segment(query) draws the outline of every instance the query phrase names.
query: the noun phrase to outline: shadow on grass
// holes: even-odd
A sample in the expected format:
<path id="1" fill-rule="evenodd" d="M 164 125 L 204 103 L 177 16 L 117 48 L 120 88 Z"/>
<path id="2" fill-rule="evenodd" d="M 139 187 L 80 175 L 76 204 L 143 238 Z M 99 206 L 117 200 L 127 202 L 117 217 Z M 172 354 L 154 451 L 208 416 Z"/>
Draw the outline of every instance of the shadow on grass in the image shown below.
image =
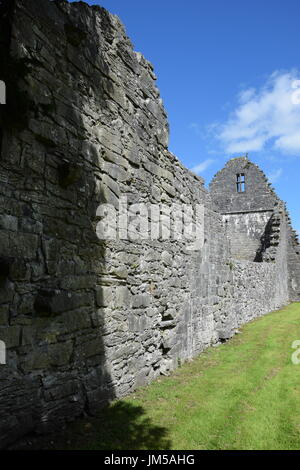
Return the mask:
<path id="1" fill-rule="evenodd" d="M 96 450 L 169 450 L 171 447 L 171 441 L 167 438 L 168 432 L 166 428 L 153 424 L 150 418 L 146 416 L 145 411 L 143 407 L 124 402 L 117 402 L 101 410 L 101 414 L 95 418 L 85 419 L 71 425 L 63 436 L 63 439 L 58 448 Z M 57 449 L 57 443 L 54 444 Z"/>

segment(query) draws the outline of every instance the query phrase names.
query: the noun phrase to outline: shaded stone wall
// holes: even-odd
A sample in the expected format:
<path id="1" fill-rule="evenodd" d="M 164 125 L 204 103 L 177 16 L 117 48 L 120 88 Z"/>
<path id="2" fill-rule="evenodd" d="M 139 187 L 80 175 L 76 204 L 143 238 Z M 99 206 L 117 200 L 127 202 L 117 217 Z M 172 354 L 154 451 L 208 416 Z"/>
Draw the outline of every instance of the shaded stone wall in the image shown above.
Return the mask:
<path id="1" fill-rule="evenodd" d="M 1 109 L 0 210 L 0 339 L 7 344 L 7 365 L 0 365 L 0 447 L 29 432 L 45 432 L 59 427 L 83 413 L 91 413 L 110 400 L 126 394 L 175 368 L 178 363 L 193 357 L 210 345 L 231 337 L 240 325 L 287 302 L 286 239 L 284 229 L 280 230 L 280 239 L 273 251 L 274 263 L 232 260 L 229 237 L 221 208 L 217 208 L 201 179 L 188 171 L 168 149 L 168 122 L 155 82 L 153 67 L 141 54 L 134 51 L 119 19 L 100 7 L 62 1 L 39 0 L 39 10 L 34 0 L 17 0 L 3 3 L 14 7 L 3 23 L 12 25 L 2 51 L 7 56 L 0 79 L 14 78 L 9 86 L 7 105 Z M 176 204 L 181 207 L 187 203 L 194 211 L 200 206 L 202 211 L 200 247 L 191 250 L 191 242 L 174 231 L 169 238 L 152 239 L 148 230 L 136 239 L 99 240 L 96 233 L 99 221 L 98 205 L 109 204 L 118 210 L 124 196 L 131 207 L 135 203 L 146 203 L 150 223 L 155 218 L 150 207 L 156 205 L 162 212 Z M 254 200 L 261 209 L 266 209 L 276 197 L 266 191 L 262 201 Z"/>
<path id="2" fill-rule="evenodd" d="M 255 261 L 257 257 L 257 254 L 260 250 L 262 242 L 262 238 L 265 229 L 274 211 L 268 211 L 250 212 L 230 213 L 226 213 L 223 217 L 226 229 L 227 235 L 230 240 L 230 251 L 233 258 L 244 260 Z"/>

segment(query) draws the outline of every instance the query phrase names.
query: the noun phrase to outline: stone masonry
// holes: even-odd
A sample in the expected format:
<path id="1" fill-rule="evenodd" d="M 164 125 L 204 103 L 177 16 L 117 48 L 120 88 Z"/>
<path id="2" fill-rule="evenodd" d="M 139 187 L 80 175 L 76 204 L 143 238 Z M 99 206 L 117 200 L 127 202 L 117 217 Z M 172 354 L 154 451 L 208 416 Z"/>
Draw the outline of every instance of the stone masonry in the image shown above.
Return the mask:
<path id="1" fill-rule="evenodd" d="M 290 225 L 286 207 L 269 186 L 263 173 L 245 157 L 230 160 L 206 190 L 202 179 L 186 169 L 168 149 L 168 121 L 155 82 L 153 67 L 140 53 L 135 52 L 118 18 L 100 7 L 58 0 L 22 0 L 1 0 L 0 5 L 0 78 L 7 86 L 7 104 L 0 107 L 0 340 L 6 343 L 6 364 L 0 364 L 0 447 L 5 447 L 25 434 L 50 432 L 85 413 L 93 413 L 114 398 L 121 397 L 192 358 L 209 346 L 231 338 L 242 324 L 300 298 L 300 258 L 297 238 Z M 148 219 L 166 221 L 162 215 L 171 207 L 188 205 L 194 214 L 201 207 L 201 236 L 197 249 L 191 249 L 190 241 L 174 230 L 171 236 L 144 236 L 100 240 L 96 233 L 100 221 L 99 206 L 108 204 L 120 212 L 120 201 L 125 197 L 129 207 L 142 202 L 149 210 Z M 242 173 L 245 179 L 245 191 L 237 192 L 237 178 Z M 150 211 L 153 206 L 159 207 L 158 215 Z"/>

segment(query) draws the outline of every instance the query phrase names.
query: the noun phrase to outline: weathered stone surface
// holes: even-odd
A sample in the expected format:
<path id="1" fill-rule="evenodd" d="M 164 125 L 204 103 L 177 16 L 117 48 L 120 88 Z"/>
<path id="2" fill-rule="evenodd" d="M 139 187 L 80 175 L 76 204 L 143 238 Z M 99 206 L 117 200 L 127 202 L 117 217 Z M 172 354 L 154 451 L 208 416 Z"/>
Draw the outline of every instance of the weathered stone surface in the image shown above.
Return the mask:
<path id="1" fill-rule="evenodd" d="M 113 302 L 114 296 L 114 288 L 107 286 L 100 286 L 96 288 L 96 301 L 98 306 L 101 307 L 107 307 Z"/>

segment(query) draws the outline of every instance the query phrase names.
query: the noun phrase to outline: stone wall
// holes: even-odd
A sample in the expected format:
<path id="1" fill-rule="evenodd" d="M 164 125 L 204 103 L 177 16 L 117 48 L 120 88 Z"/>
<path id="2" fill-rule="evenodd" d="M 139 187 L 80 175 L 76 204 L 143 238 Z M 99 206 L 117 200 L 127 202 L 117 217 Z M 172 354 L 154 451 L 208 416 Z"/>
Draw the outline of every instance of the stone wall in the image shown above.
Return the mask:
<path id="1" fill-rule="evenodd" d="M 261 262 L 278 262 L 279 253 L 285 264 L 282 268 L 283 275 L 279 281 L 279 288 L 282 293 L 288 288 L 290 300 L 300 301 L 300 254 L 298 238 L 291 226 L 291 221 L 285 205 L 278 197 L 262 171 L 246 157 L 238 157 L 228 161 L 224 168 L 217 173 L 210 184 L 211 197 L 215 208 L 222 213 L 227 235 L 230 245 L 230 254 L 234 259 Z M 244 177 L 245 185 L 242 192 L 237 192 L 237 181 L 240 174 Z M 284 255 L 281 247 L 284 237 Z"/>
<path id="2" fill-rule="evenodd" d="M 231 337 L 241 324 L 288 302 L 287 243 L 285 212 L 280 215 L 279 243 L 272 248 L 272 263 L 234 260 L 230 251 L 230 237 L 221 210 L 204 187 L 203 180 L 186 169 L 168 149 L 168 122 L 155 82 L 153 67 L 141 54 L 134 51 L 119 19 L 100 7 L 90 7 L 82 2 L 70 4 L 63 0 L 39 0 L 39 10 L 34 0 L 17 0 L 13 2 L 2 2 L 6 39 L 0 50 L 3 66 L 0 78 L 8 83 L 7 105 L 1 109 L 0 208 L 0 339 L 7 344 L 7 364 L 0 366 L 0 447 L 29 432 L 41 433 L 58 428 L 83 413 L 92 413 L 110 400 L 124 395 L 177 367 L 178 363 L 193 357 L 210 345 Z M 112 240 L 100 240 L 97 234 L 100 218 L 99 207 L 108 204 L 120 213 L 120 202 L 125 199 L 132 209 L 137 202 L 146 204 L 148 222 L 163 220 L 166 230 L 157 238 L 150 235 L 150 229 Z M 191 242 L 176 229 L 169 236 L 165 212 L 176 206 L 181 208 L 188 204 L 194 215 L 200 207 L 199 246 L 191 250 Z M 267 209 L 276 196 L 266 191 L 264 199 L 254 201 L 262 211 Z M 239 203 L 234 201 L 234 209 L 239 210 Z M 159 207 L 159 213 L 150 210 Z"/>
<path id="3" fill-rule="evenodd" d="M 230 241 L 230 248 L 231 256 L 236 259 L 255 261 L 257 257 L 257 253 L 261 250 L 262 237 L 265 229 L 273 213 L 270 209 L 266 211 L 252 212 L 228 213 L 224 214 L 223 218 L 225 225 L 227 235 Z"/>
<path id="4" fill-rule="evenodd" d="M 221 213 L 259 212 L 260 211 L 273 210 L 274 206 L 280 202 L 279 198 L 275 193 L 263 172 L 259 168 L 246 157 L 237 157 L 228 161 L 223 169 L 216 174 L 210 184 L 210 188 L 215 206 Z M 243 174 L 245 178 L 245 192 L 237 192 L 236 182 L 238 174 Z"/>

